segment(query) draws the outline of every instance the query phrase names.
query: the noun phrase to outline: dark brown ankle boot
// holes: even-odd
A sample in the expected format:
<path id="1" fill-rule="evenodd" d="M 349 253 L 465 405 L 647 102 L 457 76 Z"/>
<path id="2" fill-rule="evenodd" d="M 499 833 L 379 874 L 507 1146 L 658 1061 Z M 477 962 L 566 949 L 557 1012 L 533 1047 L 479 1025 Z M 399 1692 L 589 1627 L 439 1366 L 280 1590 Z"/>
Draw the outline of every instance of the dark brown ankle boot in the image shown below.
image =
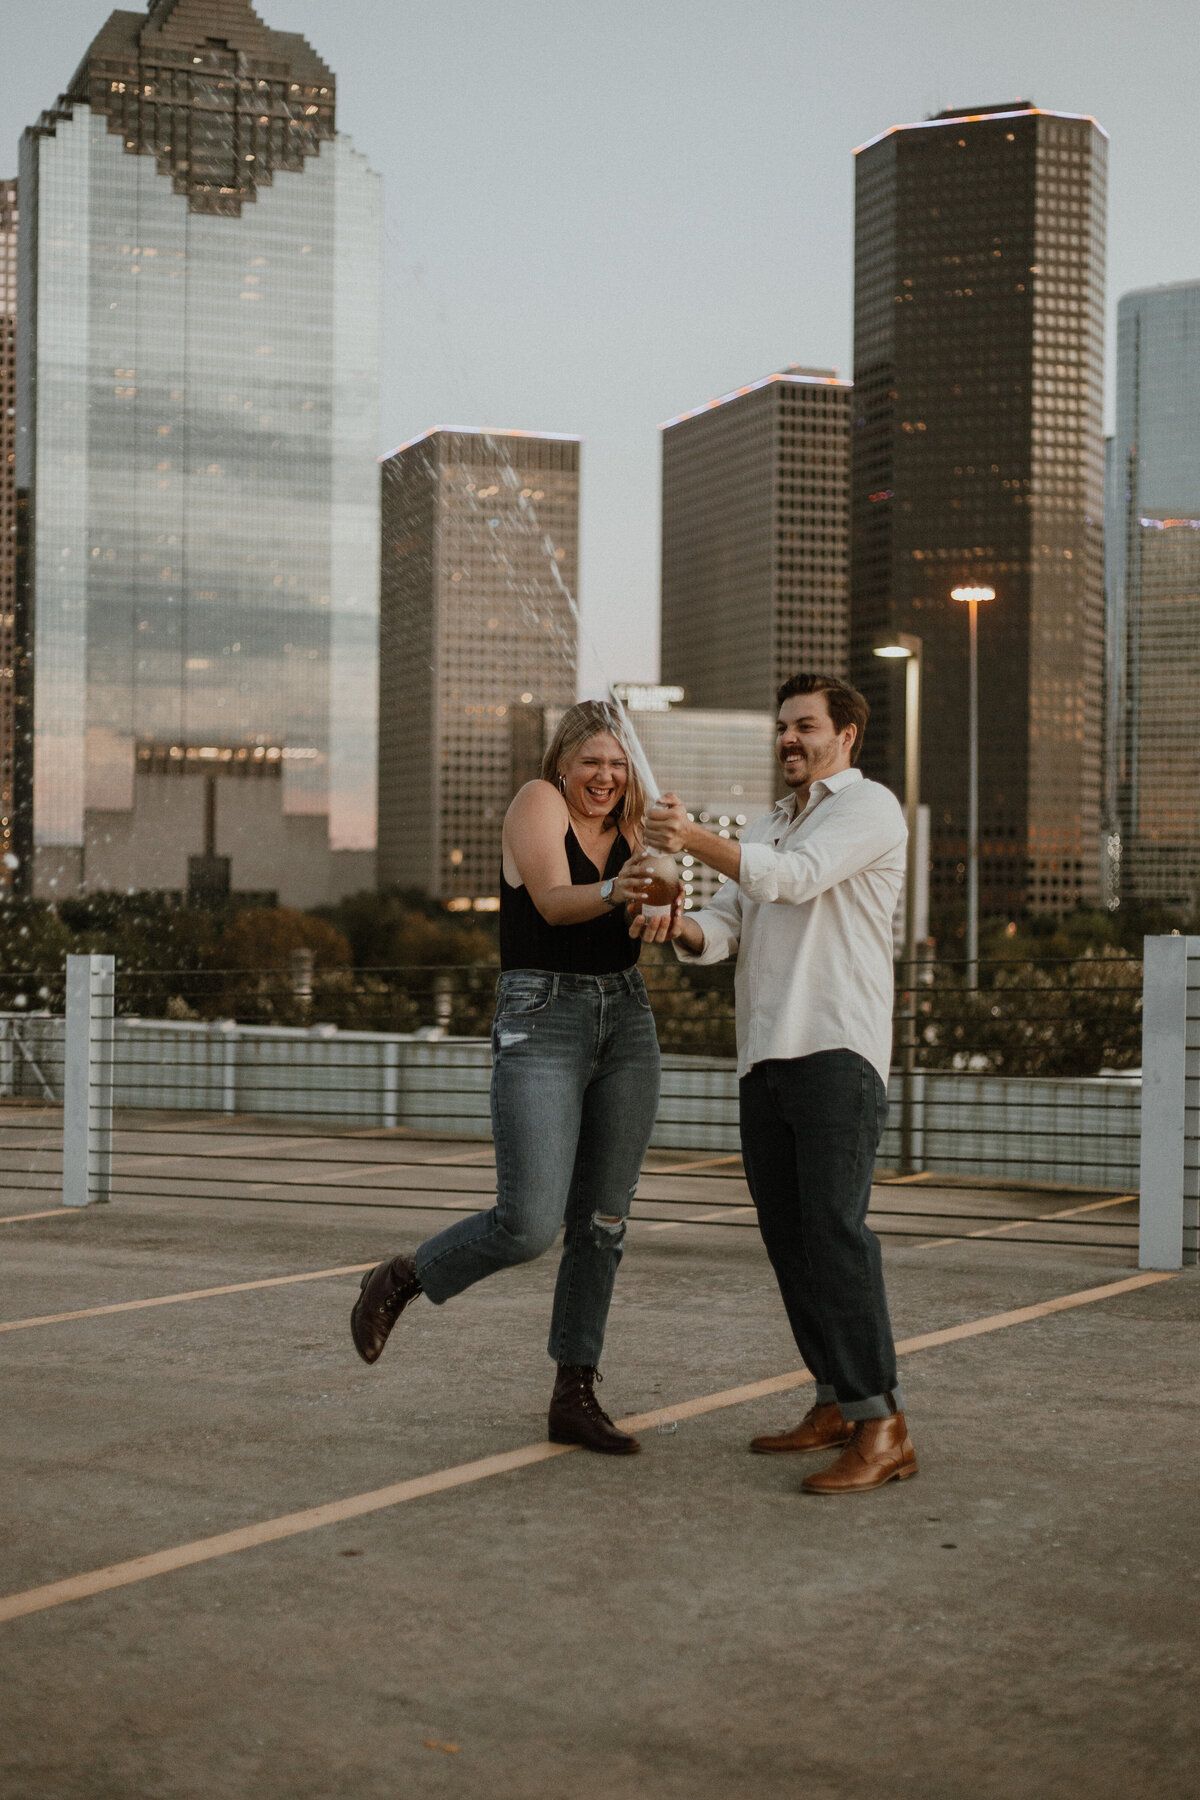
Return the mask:
<path id="1" fill-rule="evenodd" d="M 593 1385 L 603 1379 L 594 1367 L 559 1364 L 549 1410 L 548 1431 L 550 1441 L 561 1444 L 575 1444 L 603 1454 L 626 1455 L 637 1453 L 641 1446 L 636 1438 L 617 1429 L 599 1404 Z"/>
<path id="2" fill-rule="evenodd" d="M 383 1262 L 363 1276 L 360 1294 L 351 1313 L 351 1333 L 355 1348 L 365 1363 L 372 1364 L 378 1360 L 390 1333 L 406 1306 L 423 1291 L 412 1258 L 401 1254 Z"/>

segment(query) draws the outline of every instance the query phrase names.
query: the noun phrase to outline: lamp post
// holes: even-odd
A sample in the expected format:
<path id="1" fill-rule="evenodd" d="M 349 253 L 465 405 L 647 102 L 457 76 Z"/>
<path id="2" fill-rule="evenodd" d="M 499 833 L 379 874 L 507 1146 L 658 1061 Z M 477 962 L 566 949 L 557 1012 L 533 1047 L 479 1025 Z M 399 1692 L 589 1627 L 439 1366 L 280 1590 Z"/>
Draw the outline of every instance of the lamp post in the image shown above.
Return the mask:
<path id="1" fill-rule="evenodd" d="M 966 603 L 969 609 L 969 794 L 967 884 L 968 913 L 967 920 L 967 988 L 974 991 L 978 986 L 979 865 L 978 830 L 979 775 L 978 766 L 978 677 L 977 616 L 978 604 L 995 599 L 995 590 L 989 586 L 959 586 L 952 590 L 951 596 L 955 601 Z"/>
<path id="2" fill-rule="evenodd" d="M 905 660 L 905 813 L 907 830 L 903 976 L 901 995 L 900 1067 L 901 1079 L 901 1173 L 914 1172 L 914 1119 L 916 1040 L 916 941 L 918 870 L 918 846 L 922 677 L 922 639 L 909 633 L 897 633 L 876 642 L 873 653 L 883 658 Z"/>

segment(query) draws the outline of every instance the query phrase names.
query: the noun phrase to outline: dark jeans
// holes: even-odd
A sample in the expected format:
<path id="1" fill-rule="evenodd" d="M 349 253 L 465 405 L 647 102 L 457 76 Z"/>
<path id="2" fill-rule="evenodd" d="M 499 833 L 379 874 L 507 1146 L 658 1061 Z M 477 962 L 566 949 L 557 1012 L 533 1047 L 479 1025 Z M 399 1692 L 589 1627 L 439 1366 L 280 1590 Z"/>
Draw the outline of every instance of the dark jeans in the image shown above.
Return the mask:
<path id="1" fill-rule="evenodd" d="M 888 1415 L 888 1394 L 902 1410 L 878 1241 L 866 1223 L 875 1154 L 887 1117 L 886 1091 L 877 1071 L 860 1055 L 847 1049 L 758 1063 L 740 1083 L 740 1126 L 747 1179 L 758 1213 L 758 1222 L 800 1354 L 816 1381 L 818 1402 L 837 1400 L 849 1420 Z"/>
<path id="2" fill-rule="evenodd" d="M 595 976 L 520 970 L 501 975 L 493 1027 L 492 1115 L 497 1169 L 497 1205 L 458 1222 L 421 1245 L 415 1258 L 422 1287 L 437 1305 L 498 1270 L 534 1259 L 549 1249 L 566 1219 L 548 1347 L 554 1361 L 596 1367 L 602 1351 L 605 1327 L 629 1212 L 657 1108 L 660 1066 L 654 1022 L 642 977 L 634 970 Z"/>

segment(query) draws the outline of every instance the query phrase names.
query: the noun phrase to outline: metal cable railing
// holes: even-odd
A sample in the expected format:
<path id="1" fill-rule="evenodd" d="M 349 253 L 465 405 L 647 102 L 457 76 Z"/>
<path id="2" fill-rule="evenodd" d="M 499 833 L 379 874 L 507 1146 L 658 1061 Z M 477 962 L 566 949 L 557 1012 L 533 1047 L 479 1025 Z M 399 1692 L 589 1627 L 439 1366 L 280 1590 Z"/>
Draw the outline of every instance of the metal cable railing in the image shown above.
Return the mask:
<path id="1" fill-rule="evenodd" d="M 414 969 L 120 970 L 90 1057 L 90 1077 L 113 1118 L 110 1139 L 80 1165 L 112 1197 L 472 1211 L 491 1197 L 485 1188 L 412 1183 L 392 1151 L 415 1137 L 488 1137 L 489 1031 L 497 970 L 470 966 Z M 879 1159 L 882 1180 L 1004 1180 L 1129 1196 L 1137 1186 L 1141 968 L 1132 958 L 1109 956 L 1037 963 L 998 960 L 980 965 L 978 988 L 967 989 L 965 964 L 920 964 L 898 970 L 896 1070 L 891 1089 L 892 1119 Z M 651 954 L 642 967 L 665 1053 L 663 1091 L 655 1144 L 690 1152 L 737 1151 L 732 968 L 689 969 Z M 68 1078 L 63 976 L 0 976 L 0 1191 L 42 1198 L 71 1176 L 55 1119 Z M 1011 1191 L 983 1211 L 955 1212 L 949 1193 L 934 1207 L 876 1202 L 877 1229 L 886 1235 L 925 1238 L 1003 1233 L 1007 1241 L 1126 1243 L 1137 1219 L 1089 1217 L 1076 1224 L 1042 1201 L 1027 1220 Z M 710 1202 L 696 1200 L 695 1182 L 731 1178 L 698 1170 L 684 1178 L 692 1196 L 643 1195 L 640 1214 L 666 1224 L 683 1208 L 731 1211 L 727 1188 Z M 384 1138 L 391 1148 L 384 1158 L 363 1154 L 363 1145 Z M 737 1228 L 754 1221 L 745 1201 L 741 1216 L 711 1220 Z"/>

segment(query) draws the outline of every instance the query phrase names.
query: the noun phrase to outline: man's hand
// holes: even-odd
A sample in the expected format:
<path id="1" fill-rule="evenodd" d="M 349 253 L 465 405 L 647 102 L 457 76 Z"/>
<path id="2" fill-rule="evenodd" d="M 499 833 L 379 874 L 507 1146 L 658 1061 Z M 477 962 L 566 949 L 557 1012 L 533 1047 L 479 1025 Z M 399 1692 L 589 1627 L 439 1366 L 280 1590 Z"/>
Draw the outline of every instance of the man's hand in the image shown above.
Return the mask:
<path id="1" fill-rule="evenodd" d="M 660 918 L 647 918 L 641 912 L 630 920 L 629 935 L 648 943 L 660 943 L 681 939 L 686 949 L 698 954 L 704 948 L 704 937 L 701 928 L 684 914 L 683 907 L 683 889 L 676 894 L 669 916 Z"/>
<path id="2" fill-rule="evenodd" d="M 660 798 L 647 815 L 645 822 L 645 839 L 648 846 L 654 850 L 677 854 L 687 850 L 690 821 L 683 803 L 673 794 L 666 794 Z"/>

